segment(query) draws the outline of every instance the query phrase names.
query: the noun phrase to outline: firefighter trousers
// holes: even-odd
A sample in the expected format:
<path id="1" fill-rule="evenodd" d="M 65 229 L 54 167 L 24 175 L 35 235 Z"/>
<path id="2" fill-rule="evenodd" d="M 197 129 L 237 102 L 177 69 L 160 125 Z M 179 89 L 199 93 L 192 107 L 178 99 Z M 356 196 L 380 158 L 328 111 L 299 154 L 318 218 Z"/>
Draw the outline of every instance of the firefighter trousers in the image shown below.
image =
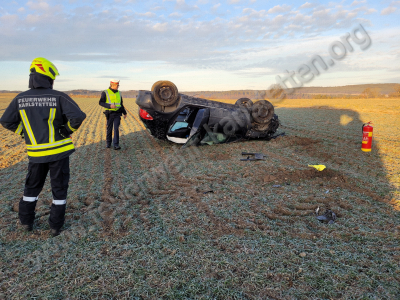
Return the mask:
<path id="1" fill-rule="evenodd" d="M 119 129 L 121 117 L 119 113 L 110 113 L 108 118 L 107 121 L 107 128 L 106 141 L 108 146 L 112 145 L 111 144 L 111 140 L 113 143 L 115 147 L 119 146 Z M 113 140 L 112 140 L 112 136 L 113 126 L 114 128 L 114 136 Z"/>
<path id="2" fill-rule="evenodd" d="M 46 163 L 33 163 L 29 162 L 24 191 L 24 195 L 19 204 L 19 216 L 21 224 L 25 225 L 29 225 L 33 224 L 35 216 L 35 209 L 38 197 L 44 185 L 48 173 L 50 170 L 50 175 L 53 199 L 52 205 L 50 210 L 49 223 L 51 229 L 59 229 L 63 226 L 65 218 L 65 214 L 67 193 L 70 174 L 69 163 L 69 157 L 57 161 Z"/>

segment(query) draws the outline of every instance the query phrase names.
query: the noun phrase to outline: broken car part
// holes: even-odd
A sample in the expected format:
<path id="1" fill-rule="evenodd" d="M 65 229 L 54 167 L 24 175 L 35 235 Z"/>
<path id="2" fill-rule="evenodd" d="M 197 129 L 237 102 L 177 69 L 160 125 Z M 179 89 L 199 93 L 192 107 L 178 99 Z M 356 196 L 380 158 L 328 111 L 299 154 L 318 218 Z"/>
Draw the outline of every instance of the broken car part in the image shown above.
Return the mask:
<path id="1" fill-rule="evenodd" d="M 266 160 L 264 159 L 268 156 L 261 154 L 263 153 L 252 153 L 242 152 L 242 155 L 247 155 L 249 156 L 245 159 L 239 159 L 242 161 L 249 161 L 262 160 Z M 254 156 L 254 158 L 250 158 L 250 156 Z"/>
<path id="2" fill-rule="evenodd" d="M 326 209 L 325 213 L 322 215 L 318 215 L 320 208 L 318 207 L 315 211 L 316 216 L 317 220 L 323 223 L 332 224 L 334 223 L 337 218 L 336 214 L 331 210 L 330 209 Z"/>

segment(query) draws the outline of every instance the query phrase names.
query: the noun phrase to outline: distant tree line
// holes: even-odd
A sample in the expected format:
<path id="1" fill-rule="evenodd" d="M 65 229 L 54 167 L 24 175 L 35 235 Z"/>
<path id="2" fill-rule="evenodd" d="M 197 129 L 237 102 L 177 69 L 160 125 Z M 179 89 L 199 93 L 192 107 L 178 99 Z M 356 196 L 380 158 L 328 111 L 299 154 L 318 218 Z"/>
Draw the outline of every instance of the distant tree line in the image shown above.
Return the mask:
<path id="1" fill-rule="evenodd" d="M 373 85 L 345 86 L 346 87 L 325 87 L 327 88 L 315 87 L 301 88 L 296 90 L 291 94 L 286 94 L 284 98 L 291 99 L 352 99 L 375 98 L 396 97 L 400 97 L 400 84 L 375 84 Z M 281 92 L 285 93 L 284 89 L 274 86 L 274 90 L 245 90 L 223 91 L 210 91 L 188 92 L 183 93 L 200 98 L 219 99 L 230 99 L 249 98 L 253 100 L 279 98 Z M 271 95 L 276 95 L 276 97 L 272 97 Z M 369 86 L 366 89 L 365 86 Z"/>
<path id="2" fill-rule="evenodd" d="M 349 99 L 372 98 L 400 98 L 400 84 L 365 84 L 363 85 L 356 85 L 333 87 L 302 87 L 294 90 L 293 94 L 286 94 L 285 98 L 292 99 L 331 99 L 336 98 Z M 196 97 L 210 99 L 230 99 L 249 98 L 253 100 L 280 98 L 280 92 L 284 93 L 285 90 L 275 85 L 269 90 L 243 90 L 221 91 L 208 91 L 186 92 L 181 93 Z M 96 97 L 100 98 L 101 91 L 79 89 L 77 90 L 66 91 L 67 94 L 73 97 L 82 97 L 87 98 Z M 131 90 L 127 91 L 120 91 L 124 98 L 135 98 L 139 92 L 135 90 Z M 21 91 L 0 91 L 0 93 L 18 93 Z"/>

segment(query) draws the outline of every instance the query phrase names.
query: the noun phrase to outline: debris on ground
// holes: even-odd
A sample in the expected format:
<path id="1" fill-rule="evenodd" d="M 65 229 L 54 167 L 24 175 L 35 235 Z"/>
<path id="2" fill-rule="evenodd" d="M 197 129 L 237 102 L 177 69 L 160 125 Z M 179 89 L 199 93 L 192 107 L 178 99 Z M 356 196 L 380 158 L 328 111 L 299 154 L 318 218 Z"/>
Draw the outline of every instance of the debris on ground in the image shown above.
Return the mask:
<path id="1" fill-rule="evenodd" d="M 242 155 L 247 155 L 249 156 L 245 159 L 239 159 L 242 161 L 250 161 L 261 160 L 265 160 L 265 159 L 267 156 L 261 153 L 252 153 L 242 152 Z M 250 156 L 255 156 L 251 158 L 250 157 Z"/>
<path id="2" fill-rule="evenodd" d="M 285 132 L 283 132 L 281 133 L 271 137 L 271 139 L 275 139 L 281 136 L 285 136 L 286 135 Z"/>
<path id="3" fill-rule="evenodd" d="M 317 220 L 318 220 L 323 223 L 332 224 L 335 222 L 336 218 L 337 218 L 335 213 L 331 210 L 330 209 L 326 209 L 325 213 L 323 215 L 319 215 L 320 208 L 318 207 L 315 211 L 316 216 Z"/>
<path id="4" fill-rule="evenodd" d="M 207 194 L 210 193 L 214 193 L 213 185 L 211 184 L 205 184 L 200 186 L 199 186 L 195 189 L 197 193 Z"/>
<path id="5" fill-rule="evenodd" d="M 327 167 L 324 165 L 309 165 L 307 166 L 312 167 L 318 170 L 318 171 L 322 171 Z"/>
<path id="6" fill-rule="evenodd" d="M 210 191 L 204 191 L 203 194 L 214 193 L 214 191 L 212 190 L 208 190 Z"/>

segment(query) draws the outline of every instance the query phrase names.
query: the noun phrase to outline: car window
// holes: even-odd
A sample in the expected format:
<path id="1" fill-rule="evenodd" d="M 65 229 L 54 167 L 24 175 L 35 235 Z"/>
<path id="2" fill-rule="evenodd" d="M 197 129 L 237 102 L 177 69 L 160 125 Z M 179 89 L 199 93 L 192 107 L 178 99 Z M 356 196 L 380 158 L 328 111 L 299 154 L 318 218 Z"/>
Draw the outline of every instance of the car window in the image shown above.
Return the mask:
<path id="1" fill-rule="evenodd" d="M 186 128 L 188 127 L 188 123 L 187 122 L 179 121 L 177 122 L 175 122 L 170 129 L 170 132 L 173 132 L 177 130 L 182 128 Z"/>

